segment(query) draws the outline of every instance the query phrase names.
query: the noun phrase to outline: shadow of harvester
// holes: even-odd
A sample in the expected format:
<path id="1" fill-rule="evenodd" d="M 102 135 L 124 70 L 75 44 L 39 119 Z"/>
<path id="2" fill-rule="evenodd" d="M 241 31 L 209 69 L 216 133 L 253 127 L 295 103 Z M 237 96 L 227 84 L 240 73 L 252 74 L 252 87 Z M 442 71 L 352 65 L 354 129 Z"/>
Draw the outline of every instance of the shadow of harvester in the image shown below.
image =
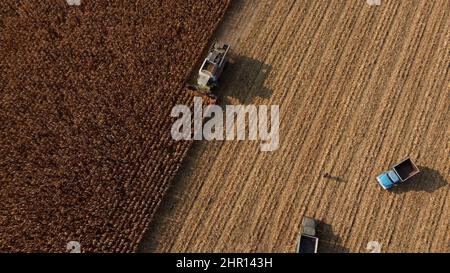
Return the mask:
<path id="1" fill-rule="evenodd" d="M 265 82 L 272 69 L 271 66 L 260 61 L 241 55 L 231 55 L 222 75 L 219 83 L 220 87 L 215 92 L 222 104 L 252 104 L 255 98 L 269 99 L 272 95 L 273 91 L 265 86 Z"/>
<path id="2" fill-rule="evenodd" d="M 403 193 L 413 191 L 421 192 L 420 191 L 431 193 L 443 187 L 448 187 L 448 183 L 442 175 L 436 170 L 431 169 L 423 166 L 419 166 L 421 173 L 416 176 L 409 181 L 407 181 L 403 184 L 393 189 L 393 192 L 398 193 Z"/>

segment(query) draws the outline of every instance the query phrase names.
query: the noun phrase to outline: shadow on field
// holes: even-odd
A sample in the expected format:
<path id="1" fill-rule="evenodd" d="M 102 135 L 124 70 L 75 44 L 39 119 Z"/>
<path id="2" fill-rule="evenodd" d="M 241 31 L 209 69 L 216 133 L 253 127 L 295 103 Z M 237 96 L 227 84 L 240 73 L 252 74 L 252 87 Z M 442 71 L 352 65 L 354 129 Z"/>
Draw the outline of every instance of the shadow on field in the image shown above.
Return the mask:
<path id="1" fill-rule="evenodd" d="M 323 178 L 328 180 L 331 181 L 342 183 L 346 182 L 348 181 L 341 176 L 333 175 L 327 172 L 324 172 L 322 176 Z"/>
<path id="2" fill-rule="evenodd" d="M 319 243 L 318 252 L 321 253 L 348 253 L 349 249 L 345 247 L 342 246 L 342 238 L 338 235 L 333 232 L 332 226 L 323 222 L 319 222 L 318 225 L 318 231 Z"/>
<path id="3" fill-rule="evenodd" d="M 233 105 L 242 104 L 252 104 L 255 98 L 269 99 L 272 95 L 273 91 L 265 86 L 264 84 L 273 67 L 260 61 L 241 55 L 231 55 L 229 60 L 225 67 L 220 80 L 220 87 L 214 91 L 222 105 L 233 104 Z"/>
<path id="4" fill-rule="evenodd" d="M 421 173 L 416 176 L 409 181 L 407 181 L 403 184 L 393 189 L 393 193 L 399 193 L 399 194 L 412 191 L 416 191 L 420 192 L 421 191 L 431 193 L 445 186 L 449 187 L 448 186 L 448 181 L 441 175 L 439 171 L 431 169 L 427 167 L 422 166 L 418 166 L 421 171 Z"/>

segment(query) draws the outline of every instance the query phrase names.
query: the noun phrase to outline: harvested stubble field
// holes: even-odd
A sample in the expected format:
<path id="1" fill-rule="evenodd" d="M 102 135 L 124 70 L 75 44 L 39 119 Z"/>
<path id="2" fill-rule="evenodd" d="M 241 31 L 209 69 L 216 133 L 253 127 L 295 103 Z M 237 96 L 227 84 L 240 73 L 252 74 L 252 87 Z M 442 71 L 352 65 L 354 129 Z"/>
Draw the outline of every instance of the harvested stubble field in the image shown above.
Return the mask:
<path id="1" fill-rule="evenodd" d="M 227 0 L 90 1 L 82 0 L 82 5 L 69 7 L 64 0 L 44 1 L 21 1 L 8 0 L 0 2 L 0 252 L 19 251 L 45 251 L 64 252 L 69 241 L 80 241 L 82 251 L 127 252 L 135 250 L 169 183 L 173 178 L 190 144 L 186 142 L 175 143 L 170 137 L 170 127 L 173 121 L 169 115 L 173 105 L 191 103 L 191 97 L 182 90 L 185 80 L 200 57 L 228 4 Z"/>
<path id="2" fill-rule="evenodd" d="M 365 1 L 265 0 L 235 0 L 231 5 L 216 37 L 233 45 L 233 62 L 224 74 L 219 92 L 226 99 L 248 103 L 281 105 L 280 149 L 272 153 L 259 152 L 259 141 L 195 143 L 152 225 L 141 250 L 164 252 L 249 251 L 294 252 L 301 218 L 305 214 L 321 220 L 320 252 L 365 252 L 369 241 L 378 241 L 382 252 L 450 252 L 450 203 L 448 182 L 450 177 L 450 106 L 450 1 L 381 0 L 381 6 L 368 6 Z M 414 158 L 423 172 L 417 179 L 391 192 L 381 190 L 374 177 L 408 154 Z M 329 172 L 335 179 L 323 178 L 323 172 Z"/>

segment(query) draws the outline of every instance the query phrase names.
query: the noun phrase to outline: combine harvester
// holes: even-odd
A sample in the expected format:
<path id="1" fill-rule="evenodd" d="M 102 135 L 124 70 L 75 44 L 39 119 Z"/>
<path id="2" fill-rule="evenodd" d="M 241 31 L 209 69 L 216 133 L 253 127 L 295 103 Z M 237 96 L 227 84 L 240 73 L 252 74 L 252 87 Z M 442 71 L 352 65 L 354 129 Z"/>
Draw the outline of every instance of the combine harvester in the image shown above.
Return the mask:
<path id="1" fill-rule="evenodd" d="M 388 190 L 410 179 L 419 173 L 420 171 L 416 164 L 412 160 L 410 156 L 399 163 L 395 165 L 392 169 L 377 176 L 377 180 L 382 188 Z"/>
<path id="2" fill-rule="evenodd" d="M 229 45 L 224 43 L 220 43 L 216 42 L 211 47 L 198 72 L 197 80 L 196 84 L 189 84 L 188 87 L 191 91 L 197 92 L 201 95 L 207 97 L 215 103 L 217 101 L 217 97 L 212 92 L 219 84 L 219 80 L 227 61 L 226 57 L 230 49 Z"/>
<path id="3" fill-rule="evenodd" d="M 197 85 L 200 90 L 207 92 L 211 92 L 212 89 L 218 86 L 218 81 L 223 71 L 224 67 L 226 63 L 226 57 L 231 46 L 223 43 L 214 43 L 211 48 L 200 69 L 197 81 Z"/>

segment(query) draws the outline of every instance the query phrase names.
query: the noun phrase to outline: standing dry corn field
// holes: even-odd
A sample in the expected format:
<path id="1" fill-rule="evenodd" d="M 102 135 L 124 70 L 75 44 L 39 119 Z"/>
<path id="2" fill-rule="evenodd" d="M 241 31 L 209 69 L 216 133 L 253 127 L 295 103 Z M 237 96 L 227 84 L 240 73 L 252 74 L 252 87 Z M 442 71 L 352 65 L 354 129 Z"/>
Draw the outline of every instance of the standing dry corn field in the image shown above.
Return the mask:
<path id="1" fill-rule="evenodd" d="M 242 103 L 280 104 L 280 149 L 272 153 L 259 152 L 257 142 L 215 142 L 194 144 L 189 163 L 184 166 L 153 225 L 141 249 L 156 251 L 239 251 L 294 252 L 301 219 L 304 214 L 322 220 L 319 251 L 345 252 L 365 252 L 370 241 L 381 243 L 381 251 L 450 252 L 450 202 L 448 182 L 450 175 L 450 0 L 382 0 L 380 6 L 371 6 L 362 0 L 335 1 L 297 0 L 234 0 L 216 37 L 233 45 L 233 62 L 223 76 L 220 94 Z M 381 190 L 374 177 L 409 154 L 414 158 L 422 170 L 421 176 L 391 192 Z M 337 179 L 329 179 L 322 175 L 327 172 Z"/>
<path id="2" fill-rule="evenodd" d="M 64 0 L 42 1 L 19 1 L 8 0 L 0 2 L 0 251 L 66 251 L 66 244 L 70 241 L 81 242 L 82 251 L 127 252 L 134 250 L 190 145 L 187 141 L 176 143 L 170 138 L 170 110 L 176 104 L 190 103 L 190 98 L 182 90 L 186 78 L 200 57 L 228 4 L 227 0 L 90 1 L 83 0 L 81 6 L 68 6 Z"/>

